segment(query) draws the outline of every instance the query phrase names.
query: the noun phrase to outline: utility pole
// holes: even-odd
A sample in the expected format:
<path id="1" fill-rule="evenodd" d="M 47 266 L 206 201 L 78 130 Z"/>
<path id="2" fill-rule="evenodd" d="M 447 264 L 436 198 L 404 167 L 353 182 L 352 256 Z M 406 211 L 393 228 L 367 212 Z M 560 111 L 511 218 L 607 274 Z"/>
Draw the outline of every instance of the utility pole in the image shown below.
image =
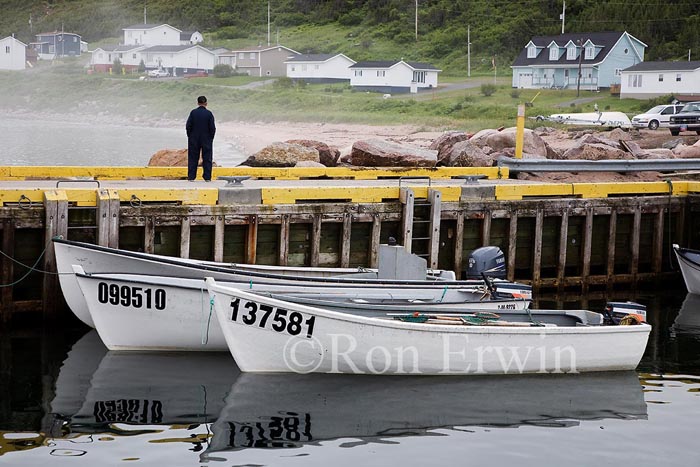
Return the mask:
<path id="1" fill-rule="evenodd" d="M 147 24 L 147 9 L 146 2 L 144 2 L 144 25 Z"/>
<path id="2" fill-rule="evenodd" d="M 270 44 L 270 3 L 268 0 L 267 9 L 267 45 L 269 48 Z"/>
<path id="3" fill-rule="evenodd" d="M 583 39 L 580 39 L 576 41 L 579 46 L 579 60 L 578 69 L 577 90 L 577 97 L 581 96 L 580 95 L 580 84 L 582 75 L 581 71 L 582 67 L 582 63 L 583 53 L 584 53 L 582 45 L 583 45 Z"/>
<path id="4" fill-rule="evenodd" d="M 468 36 L 467 41 L 468 41 L 467 45 L 468 49 L 468 67 L 467 69 L 469 78 L 471 75 L 471 59 L 470 55 L 471 51 L 470 32 L 470 25 L 468 25 Z"/>
<path id="5" fill-rule="evenodd" d="M 415 0 L 415 38 L 417 42 L 418 40 L 418 0 Z"/>
<path id="6" fill-rule="evenodd" d="M 561 33 L 562 34 L 566 33 L 565 32 L 565 18 L 566 4 L 565 0 L 564 0 L 563 5 L 563 9 L 561 15 L 560 13 L 560 18 L 562 22 Z"/>

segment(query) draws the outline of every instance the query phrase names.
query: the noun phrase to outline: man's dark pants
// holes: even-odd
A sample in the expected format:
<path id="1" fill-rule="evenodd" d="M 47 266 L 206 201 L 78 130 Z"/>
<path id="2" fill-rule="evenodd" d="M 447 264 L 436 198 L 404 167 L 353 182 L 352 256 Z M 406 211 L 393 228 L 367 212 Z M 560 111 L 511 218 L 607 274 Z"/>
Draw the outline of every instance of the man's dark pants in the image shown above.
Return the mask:
<path id="1" fill-rule="evenodd" d="M 200 152 L 202 155 L 203 176 L 204 180 L 211 180 L 213 159 L 212 141 L 206 140 L 197 140 L 193 138 L 188 138 L 188 179 L 193 181 L 196 177 L 196 174 Z"/>

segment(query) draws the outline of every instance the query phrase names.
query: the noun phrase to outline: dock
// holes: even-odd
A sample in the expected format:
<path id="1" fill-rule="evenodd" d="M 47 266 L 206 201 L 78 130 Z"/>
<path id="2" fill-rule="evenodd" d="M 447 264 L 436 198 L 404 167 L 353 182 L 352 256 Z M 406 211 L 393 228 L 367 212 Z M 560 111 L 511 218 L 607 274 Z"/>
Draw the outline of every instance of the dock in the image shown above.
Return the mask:
<path id="1" fill-rule="evenodd" d="M 214 168 L 213 182 L 186 182 L 185 168 L 85 167 L 0 167 L 0 222 L 3 257 L 0 283 L 16 285 L 0 289 L 0 321 L 7 322 L 17 313 L 41 310 L 46 318 L 55 317 L 60 304 L 51 239 L 56 236 L 118 248 L 180 257 L 229 262 L 301 266 L 376 267 L 378 246 L 392 237 L 411 251 L 426 258 L 429 267 L 452 270 L 461 278 L 469 252 L 481 246 L 496 245 L 506 253 L 508 279 L 532 284 L 535 290 L 585 292 L 678 278 L 670 244 L 699 245 L 700 222 L 695 214 L 700 208 L 700 182 L 672 180 L 636 183 L 542 183 L 509 179 L 507 167 L 422 169 L 384 168 L 359 169 L 339 168 Z M 36 265 L 33 271 L 19 264 Z"/>

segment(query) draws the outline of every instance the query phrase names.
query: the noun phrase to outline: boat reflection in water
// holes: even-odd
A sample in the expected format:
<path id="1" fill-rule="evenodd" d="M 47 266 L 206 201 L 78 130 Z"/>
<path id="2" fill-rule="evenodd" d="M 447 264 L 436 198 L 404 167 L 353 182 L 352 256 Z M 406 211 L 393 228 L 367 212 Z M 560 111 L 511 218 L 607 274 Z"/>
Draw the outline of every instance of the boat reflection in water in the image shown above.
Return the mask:
<path id="1" fill-rule="evenodd" d="M 646 419 L 647 410 L 641 384 L 635 371 L 563 375 L 491 376 L 466 377 L 456 376 L 381 376 L 322 374 L 306 375 L 242 373 L 232 386 L 225 407 L 212 427 L 214 435 L 207 453 L 248 448 L 298 447 L 305 444 L 341 438 L 358 438 L 364 442 L 372 442 L 401 436 L 425 434 L 434 429 L 468 425 L 506 427 L 529 425 L 552 427 L 565 427 L 578 425 L 580 421 L 611 418 L 624 419 Z"/>
<path id="2" fill-rule="evenodd" d="M 683 334 L 696 335 L 700 337 L 700 295 L 688 293 L 672 325 L 672 331 L 679 334 Z"/>
<path id="3" fill-rule="evenodd" d="M 56 396 L 51 404 L 51 411 L 55 417 L 70 422 L 71 432 L 101 432 L 115 423 L 138 425 L 163 425 L 205 423 L 211 423 L 223 409 L 226 396 L 239 373 L 229 353 L 127 352 L 108 352 L 93 330 L 74 345 L 60 371 L 56 386 Z M 87 360 L 92 364 L 83 366 L 83 372 L 73 371 Z M 102 355 L 95 365 L 93 357 Z M 92 374 L 86 377 L 88 368 L 92 368 Z M 79 394 L 83 399 L 76 403 Z"/>

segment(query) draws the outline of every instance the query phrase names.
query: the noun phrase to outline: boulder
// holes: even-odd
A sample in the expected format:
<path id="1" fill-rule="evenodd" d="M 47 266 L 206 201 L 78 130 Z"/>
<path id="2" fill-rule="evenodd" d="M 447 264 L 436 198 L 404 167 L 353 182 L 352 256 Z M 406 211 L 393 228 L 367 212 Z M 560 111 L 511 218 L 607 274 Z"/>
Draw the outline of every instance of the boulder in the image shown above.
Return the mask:
<path id="1" fill-rule="evenodd" d="M 511 127 L 501 131 L 491 130 L 483 130 L 474 135 L 470 140 L 479 147 L 488 146 L 494 150 L 497 151 L 510 147 L 515 147 L 516 133 L 516 127 Z M 544 140 L 533 131 L 529 129 L 525 129 L 523 139 L 523 152 L 531 155 L 543 157 L 547 157 L 547 151 Z"/>
<path id="2" fill-rule="evenodd" d="M 293 167 L 300 161 L 307 161 L 320 162 L 319 152 L 316 149 L 303 146 L 299 144 L 293 144 L 281 142 L 277 142 L 266 147 L 251 156 L 241 164 L 253 167 Z"/>
<path id="3" fill-rule="evenodd" d="M 684 144 L 684 139 L 682 138 L 676 138 L 662 143 L 661 147 L 664 148 L 669 149 L 673 149 L 680 144 Z"/>
<path id="4" fill-rule="evenodd" d="M 596 143 L 588 144 L 579 145 L 566 151 L 562 156 L 562 159 L 603 160 L 635 159 L 633 155 L 621 149 L 615 148 L 606 144 Z"/>
<path id="5" fill-rule="evenodd" d="M 672 151 L 676 157 L 681 158 L 700 158 L 700 146 L 696 145 L 688 146 L 681 144 L 677 145 Z"/>
<path id="6" fill-rule="evenodd" d="M 628 141 L 632 140 L 632 136 L 626 131 L 620 128 L 616 128 L 606 133 L 607 138 L 614 140 L 621 141 Z"/>
<path id="7" fill-rule="evenodd" d="M 494 157 L 486 154 L 477 146 L 467 139 L 456 143 L 447 150 L 441 152 L 438 156 L 438 165 L 450 167 L 489 167 L 493 165 Z"/>
<path id="8" fill-rule="evenodd" d="M 148 166 L 164 166 L 168 167 L 172 166 L 185 167 L 188 165 L 188 151 L 186 147 L 185 149 L 163 149 L 158 151 L 152 155 L 148 163 Z M 201 164 L 201 158 L 200 160 L 200 166 Z"/>
<path id="9" fill-rule="evenodd" d="M 340 150 L 337 148 L 329 146 L 325 143 L 313 140 L 288 140 L 287 143 L 292 144 L 297 144 L 306 147 L 318 150 L 320 163 L 328 167 L 336 167 L 340 154 Z"/>
<path id="10" fill-rule="evenodd" d="M 639 159 L 672 159 L 676 157 L 670 149 L 662 148 L 655 149 L 650 149 L 644 150 L 642 154 L 635 156 Z"/>
<path id="11" fill-rule="evenodd" d="M 438 159 L 440 159 L 440 154 L 444 149 L 449 150 L 455 143 L 469 139 L 467 134 L 463 132 L 459 131 L 450 131 L 444 133 L 437 138 L 430 144 L 429 149 L 438 151 Z"/>
<path id="12" fill-rule="evenodd" d="M 316 162 L 312 161 L 298 161 L 295 165 L 295 167 L 319 167 L 319 168 L 323 167 L 323 168 L 327 167 L 327 166 L 321 163 Z"/>
<path id="13" fill-rule="evenodd" d="M 356 141 L 353 145 L 350 156 L 344 160 L 355 166 L 378 167 L 389 167 L 393 166 L 414 167 L 434 167 L 437 162 L 437 151 L 378 139 Z"/>

